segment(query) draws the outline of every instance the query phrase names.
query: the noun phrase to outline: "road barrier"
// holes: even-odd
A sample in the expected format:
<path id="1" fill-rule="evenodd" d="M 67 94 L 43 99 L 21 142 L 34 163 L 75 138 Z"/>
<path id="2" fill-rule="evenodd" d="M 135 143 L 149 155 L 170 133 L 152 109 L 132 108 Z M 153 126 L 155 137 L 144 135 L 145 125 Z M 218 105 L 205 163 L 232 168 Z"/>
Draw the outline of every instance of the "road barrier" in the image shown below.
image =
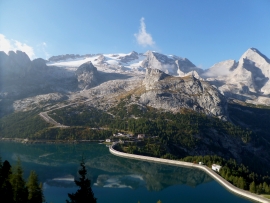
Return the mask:
<path id="1" fill-rule="evenodd" d="M 211 169 L 204 165 L 202 165 L 181 161 L 172 160 L 166 159 L 158 158 L 146 156 L 131 154 L 120 152 L 114 149 L 114 146 L 119 143 L 114 143 L 110 146 L 109 150 L 111 154 L 118 156 L 126 158 L 130 158 L 140 160 L 154 162 L 178 166 L 182 166 L 192 168 L 196 168 L 202 170 L 208 174 L 224 187 L 230 191 L 236 194 L 258 202 L 269 203 L 270 203 L 270 200 L 261 196 L 252 193 L 241 189 L 236 187 L 223 178 Z"/>

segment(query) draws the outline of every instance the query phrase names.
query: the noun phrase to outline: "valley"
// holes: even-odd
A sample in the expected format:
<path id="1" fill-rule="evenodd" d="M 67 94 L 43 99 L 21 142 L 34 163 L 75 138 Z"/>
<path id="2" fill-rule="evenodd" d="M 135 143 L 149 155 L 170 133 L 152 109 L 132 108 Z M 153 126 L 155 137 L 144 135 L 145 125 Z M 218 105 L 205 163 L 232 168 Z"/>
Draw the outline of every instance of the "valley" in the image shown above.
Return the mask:
<path id="1" fill-rule="evenodd" d="M 265 182 L 269 185 L 270 152 L 269 148 L 270 142 L 269 131 L 270 111 L 267 102 L 270 98 L 267 91 L 268 79 L 269 59 L 256 49 L 252 48 L 245 52 L 238 62 L 230 60 L 216 64 L 208 70 L 203 70 L 197 67 L 187 59 L 172 55 L 165 55 L 155 52 L 120 54 L 67 55 L 51 57 L 48 61 L 39 58 L 31 61 L 25 53 L 21 52 L 0 53 L 0 69 L 4 79 L 1 84 L 0 95 L 0 138 L 5 139 L 13 139 L 17 138 L 26 139 L 28 143 L 37 142 L 74 142 L 109 139 L 119 141 L 111 135 L 120 132 L 130 134 L 135 137 L 139 134 L 145 134 L 147 138 L 140 142 L 124 139 L 128 143 L 127 152 L 173 159 L 183 159 L 189 156 L 217 156 L 225 160 L 233 159 L 238 164 L 242 164 L 258 175 L 249 181 L 255 181 L 259 189 L 259 184 Z M 245 190 L 250 186 L 246 185 Z"/>

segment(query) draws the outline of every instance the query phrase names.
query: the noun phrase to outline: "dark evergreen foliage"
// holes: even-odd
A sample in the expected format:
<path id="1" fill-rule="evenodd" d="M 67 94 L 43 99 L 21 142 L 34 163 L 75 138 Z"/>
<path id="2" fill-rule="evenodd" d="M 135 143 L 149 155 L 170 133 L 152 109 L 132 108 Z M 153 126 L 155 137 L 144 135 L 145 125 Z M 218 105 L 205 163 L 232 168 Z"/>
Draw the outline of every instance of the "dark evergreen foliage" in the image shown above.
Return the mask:
<path id="1" fill-rule="evenodd" d="M 78 172 L 80 176 L 79 180 L 75 180 L 75 183 L 79 188 L 76 193 L 70 194 L 68 194 L 68 196 L 70 200 L 66 200 L 67 203 L 96 203 L 97 201 L 97 200 L 94 196 L 94 194 L 91 187 L 91 181 L 86 177 L 87 173 L 84 160 L 82 160 L 82 161 L 80 164 L 81 167 L 79 171 Z"/>
<path id="2" fill-rule="evenodd" d="M 42 189 L 41 185 L 38 185 L 38 182 L 37 175 L 32 171 L 29 177 L 27 184 L 23 178 L 23 170 L 22 168 L 19 160 L 14 168 L 13 172 L 10 164 L 6 159 L 2 164 L 1 160 L 1 156 L 0 158 L 0 202 L 11 203 L 42 203 L 44 200 Z"/>
<path id="3" fill-rule="evenodd" d="M 12 186 L 13 192 L 13 198 L 16 203 L 26 203 L 28 200 L 28 192 L 25 181 L 23 178 L 23 170 L 21 166 L 20 160 L 19 159 L 15 167 L 12 175 L 10 179 L 10 181 Z"/>
<path id="4" fill-rule="evenodd" d="M 43 196 L 42 189 L 42 185 L 40 184 L 39 186 L 38 182 L 38 178 L 37 174 L 33 171 L 31 171 L 28 180 L 27 184 L 28 192 L 28 203 L 39 203 L 43 202 L 44 197 Z"/>
<path id="5" fill-rule="evenodd" d="M 51 126 L 47 123 L 38 115 L 39 111 L 28 111 L 26 112 L 18 112 L 8 115 L 4 117 L 0 118 L 0 136 L 4 137 L 15 138 L 34 138 L 36 133 L 43 129 L 44 129 Z"/>
<path id="6" fill-rule="evenodd" d="M 11 171 L 11 167 L 10 163 L 6 160 L 2 163 L 1 161 L 0 166 L 0 193 L 1 199 L 3 202 L 7 202 L 12 203 L 14 202 L 13 197 L 13 191 L 12 186 L 9 180 L 10 177 L 12 173 Z"/>

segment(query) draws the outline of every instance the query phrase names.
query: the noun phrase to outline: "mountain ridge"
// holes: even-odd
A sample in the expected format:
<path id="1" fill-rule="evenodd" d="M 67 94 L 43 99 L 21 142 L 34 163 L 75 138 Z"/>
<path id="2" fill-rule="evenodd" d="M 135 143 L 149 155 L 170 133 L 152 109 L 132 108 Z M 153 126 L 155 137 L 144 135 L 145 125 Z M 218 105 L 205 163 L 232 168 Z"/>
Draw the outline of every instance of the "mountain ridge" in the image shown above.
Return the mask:
<path id="1" fill-rule="evenodd" d="M 115 84 L 114 80 L 119 80 L 117 88 L 111 88 L 115 93 L 121 89 L 120 84 L 122 80 L 130 79 L 137 80 L 144 78 L 148 68 L 157 69 L 174 77 L 182 77 L 191 76 L 203 81 L 207 82 L 215 88 L 228 99 L 232 98 L 255 104 L 261 104 L 270 105 L 270 83 L 269 79 L 270 75 L 270 66 L 269 59 L 258 50 L 254 48 L 250 48 L 240 57 L 239 61 L 231 60 L 227 60 L 214 64 L 211 68 L 204 70 L 197 67 L 188 59 L 173 55 L 166 55 L 153 51 L 149 51 L 143 54 L 133 51 L 127 54 L 91 54 L 79 55 L 69 54 L 51 57 L 49 60 L 39 59 L 30 60 L 26 54 L 20 51 L 14 52 L 12 51 L 7 54 L 0 52 L 0 73 L 6 77 L 1 81 L 0 92 L 0 101 L 5 101 L 9 100 L 14 101 L 31 97 L 31 99 L 40 94 L 48 94 L 59 93 L 65 95 L 69 98 L 73 98 L 73 95 L 88 94 L 78 92 L 87 90 L 104 83 L 102 92 L 107 92 L 106 87 L 106 81 L 112 80 L 111 85 Z M 86 64 L 92 67 L 87 71 L 79 71 L 81 66 L 87 66 Z M 132 84 L 128 81 L 125 85 Z"/>

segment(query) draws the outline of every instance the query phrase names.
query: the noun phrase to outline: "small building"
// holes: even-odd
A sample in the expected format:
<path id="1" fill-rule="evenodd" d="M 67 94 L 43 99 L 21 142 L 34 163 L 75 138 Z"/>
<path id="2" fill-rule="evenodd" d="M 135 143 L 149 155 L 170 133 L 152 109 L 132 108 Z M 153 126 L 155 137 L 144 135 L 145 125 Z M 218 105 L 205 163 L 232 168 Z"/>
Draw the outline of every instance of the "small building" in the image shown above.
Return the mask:
<path id="1" fill-rule="evenodd" d="M 136 138 L 140 139 L 144 139 L 145 138 L 145 134 L 138 134 L 138 137 Z"/>
<path id="2" fill-rule="evenodd" d="M 118 143 L 123 144 L 124 144 L 124 141 L 120 139 L 119 139 Z"/>
<path id="3" fill-rule="evenodd" d="M 111 139 L 106 139 L 105 142 L 111 142 Z"/>
<path id="4" fill-rule="evenodd" d="M 122 133 L 116 133 L 118 134 L 113 134 L 113 136 L 118 137 L 126 137 L 126 135 Z"/>
<path id="5" fill-rule="evenodd" d="M 221 166 L 216 164 L 213 164 L 212 166 L 212 170 L 219 172 L 221 168 Z"/>
<path id="6" fill-rule="evenodd" d="M 129 138 L 133 136 L 130 134 L 125 134 L 125 137 Z"/>
<path id="7" fill-rule="evenodd" d="M 204 165 L 204 163 L 203 162 L 199 162 L 199 165 Z"/>

